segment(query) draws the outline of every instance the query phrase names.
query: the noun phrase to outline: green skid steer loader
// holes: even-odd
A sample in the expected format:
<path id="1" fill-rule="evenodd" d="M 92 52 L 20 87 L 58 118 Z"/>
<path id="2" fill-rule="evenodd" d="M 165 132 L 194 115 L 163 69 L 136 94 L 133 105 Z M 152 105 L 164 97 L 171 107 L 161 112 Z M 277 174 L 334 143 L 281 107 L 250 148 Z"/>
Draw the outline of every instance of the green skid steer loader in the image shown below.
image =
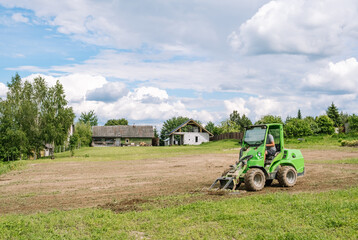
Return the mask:
<path id="1" fill-rule="evenodd" d="M 218 189 L 227 189 L 236 190 L 244 181 L 246 190 L 251 191 L 258 191 L 271 184 L 274 179 L 277 179 L 281 186 L 290 187 L 295 186 L 298 176 L 304 176 L 304 159 L 300 150 L 286 149 L 284 147 L 284 143 L 283 128 L 282 124 L 264 124 L 251 126 L 246 129 L 238 161 L 223 173 L 221 177 L 217 178 L 210 188 L 212 189 L 219 184 Z M 276 151 L 275 155 L 268 157 L 265 155 L 267 142 L 269 134 L 273 137 L 275 143 Z"/>

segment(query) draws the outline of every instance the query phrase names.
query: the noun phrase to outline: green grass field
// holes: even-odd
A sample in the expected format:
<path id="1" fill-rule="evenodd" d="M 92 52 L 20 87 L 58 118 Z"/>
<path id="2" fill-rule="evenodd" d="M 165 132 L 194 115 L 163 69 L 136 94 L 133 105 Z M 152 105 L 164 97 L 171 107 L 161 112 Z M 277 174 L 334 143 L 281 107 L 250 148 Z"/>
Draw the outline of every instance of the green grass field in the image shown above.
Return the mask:
<path id="1" fill-rule="evenodd" d="M 154 199 L 150 199 L 139 206 L 140 211 L 133 210 L 117 213 L 101 208 L 81 208 L 68 211 L 55 210 L 47 213 L 0 215 L 0 239 L 358 239 L 358 186 L 350 189 L 316 193 L 303 193 L 289 194 L 285 193 L 255 194 L 244 197 L 219 197 L 215 200 L 200 200 L 189 203 L 183 200 L 196 194 L 165 196 Z M 158 158 L 211 153 L 237 153 L 240 146 L 236 140 L 227 140 L 223 141 L 212 142 L 198 146 L 158 147 L 89 148 L 76 150 L 75 157 L 71 157 L 68 152 L 56 154 L 56 160 L 46 159 L 5 163 L 0 163 L 0 174 L 13 170 L 23 168 L 26 163 L 34 163 L 68 161 L 97 161 L 136 160 L 150 158 Z M 332 148 L 344 151 L 356 151 L 356 149 L 339 147 L 338 138 L 318 137 L 307 138 L 305 142 L 298 142 L 294 139 L 287 141 L 286 148 L 311 149 Z M 320 163 L 343 163 L 358 164 L 357 158 L 325 162 Z"/>
<path id="2" fill-rule="evenodd" d="M 312 194 L 308 193 L 294 194 L 279 193 L 267 195 L 257 195 L 240 198 L 231 198 L 218 201 L 203 201 L 166 208 L 157 207 L 149 210 L 115 213 L 109 210 L 97 209 L 79 209 L 68 211 L 53 211 L 49 213 L 40 213 L 28 215 L 18 215 L 14 214 L 2 216 L 0 220 L 0 239 L 152 239 L 358 239 L 358 187 L 347 190 L 334 191 Z"/>

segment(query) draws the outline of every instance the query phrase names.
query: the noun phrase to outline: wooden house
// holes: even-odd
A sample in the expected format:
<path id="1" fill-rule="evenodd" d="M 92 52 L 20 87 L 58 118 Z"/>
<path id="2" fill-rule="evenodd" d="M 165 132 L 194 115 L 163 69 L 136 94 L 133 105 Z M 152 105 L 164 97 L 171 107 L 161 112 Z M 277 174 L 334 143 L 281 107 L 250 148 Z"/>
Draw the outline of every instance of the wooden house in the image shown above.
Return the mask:
<path id="1" fill-rule="evenodd" d="M 168 138 L 164 141 L 165 145 L 199 145 L 204 142 L 209 142 L 210 137 L 214 135 L 207 130 L 203 127 L 203 126 L 192 119 L 189 119 L 189 120 L 185 122 L 176 128 L 171 131 L 168 135 Z"/>
<path id="2" fill-rule="evenodd" d="M 101 146 L 152 146 L 152 140 L 154 137 L 154 133 L 153 126 L 146 126 L 124 125 L 118 125 L 114 126 L 96 126 L 92 127 L 92 146 L 96 147 Z"/>

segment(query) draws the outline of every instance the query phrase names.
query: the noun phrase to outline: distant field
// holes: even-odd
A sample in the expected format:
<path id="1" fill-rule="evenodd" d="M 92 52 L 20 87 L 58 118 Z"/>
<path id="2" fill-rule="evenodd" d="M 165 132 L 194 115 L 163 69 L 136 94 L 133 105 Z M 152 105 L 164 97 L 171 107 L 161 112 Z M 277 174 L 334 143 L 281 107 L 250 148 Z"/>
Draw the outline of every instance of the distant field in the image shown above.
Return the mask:
<path id="1" fill-rule="evenodd" d="M 37 162 L 41 161 L 45 162 L 60 161 L 82 161 L 80 160 L 94 161 L 127 160 L 156 159 L 185 155 L 193 155 L 213 153 L 236 153 L 241 146 L 237 140 L 230 139 L 228 140 L 224 140 L 206 143 L 196 146 L 178 146 L 144 147 L 90 147 L 85 147 L 75 151 L 75 156 L 70 158 L 70 152 L 59 153 L 55 154 L 55 160 L 48 159 L 38 160 L 32 162 Z"/>

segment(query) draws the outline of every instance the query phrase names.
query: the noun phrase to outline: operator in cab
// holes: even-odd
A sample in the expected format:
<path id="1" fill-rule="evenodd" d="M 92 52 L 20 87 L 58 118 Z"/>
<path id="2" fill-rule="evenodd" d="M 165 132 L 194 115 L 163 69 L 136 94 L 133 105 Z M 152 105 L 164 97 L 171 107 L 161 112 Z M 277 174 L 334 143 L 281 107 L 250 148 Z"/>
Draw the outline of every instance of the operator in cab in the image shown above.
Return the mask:
<path id="1" fill-rule="evenodd" d="M 276 150 L 274 139 L 272 135 L 270 134 L 268 134 L 266 144 L 266 150 L 265 152 L 266 158 L 270 159 L 271 157 L 275 156 Z"/>

